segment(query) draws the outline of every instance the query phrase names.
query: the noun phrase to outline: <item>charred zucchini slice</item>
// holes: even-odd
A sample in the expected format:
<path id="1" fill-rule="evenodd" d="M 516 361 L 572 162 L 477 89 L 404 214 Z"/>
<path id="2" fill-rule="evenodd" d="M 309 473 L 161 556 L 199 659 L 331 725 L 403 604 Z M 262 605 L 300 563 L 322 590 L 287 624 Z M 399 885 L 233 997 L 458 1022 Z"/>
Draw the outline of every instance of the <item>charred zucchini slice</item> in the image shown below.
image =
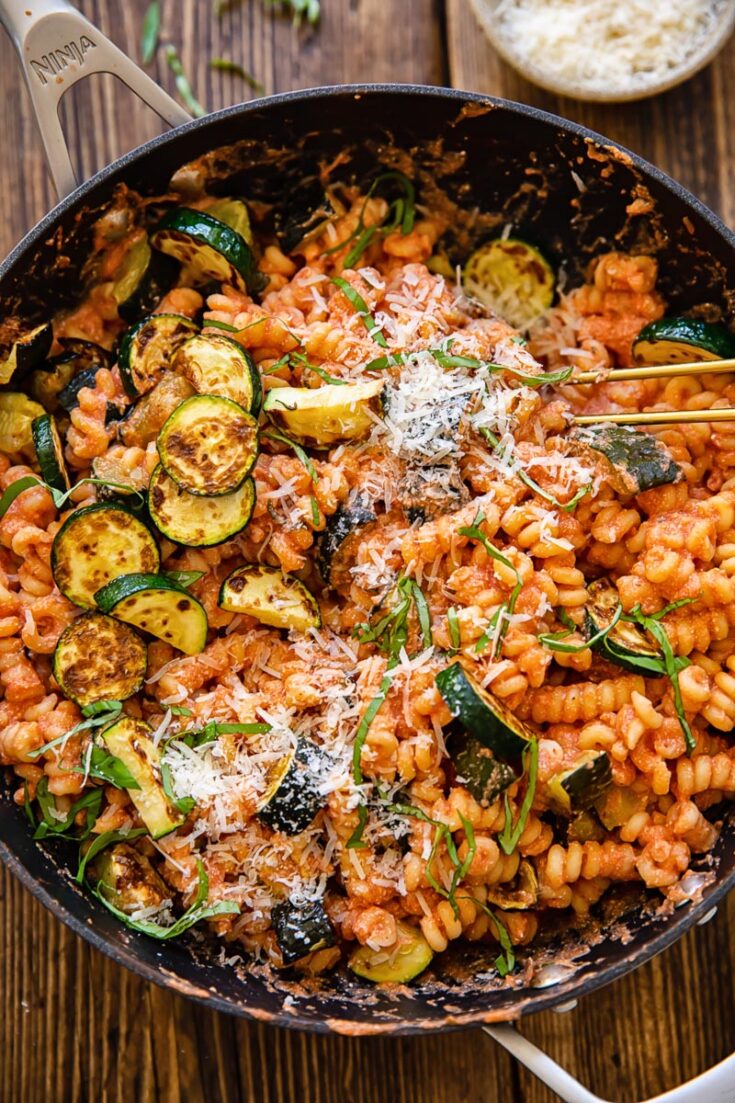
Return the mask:
<path id="1" fill-rule="evenodd" d="M 619 494 L 634 495 L 655 487 L 680 482 L 683 476 L 681 469 L 670 456 L 665 446 L 649 433 L 629 427 L 601 424 L 582 427 L 574 430 L 567 439 L 573 443 L 578 443 L 584 448 L 589 448 L 603 456 L 610 470 L 609 481 Z"/>
<path id="2" fill-rule="evenodd" d="M 520 864 L 517 876 L 514 884 L 504 884 L 488 887 L 487 902 L 504 910 L 527 910 L 533 908 L 538 901 L 539 891 L 538 878 L 532 864 L 524 859 Z"/>
<path id="3" fill-rule="evenodd" d="M 143 640 L 131 629 L 108 616 L 97 613 L 86 613 L 76 619 L 64 630 L 55 649 L 53 661 L 53 674 L 64 694 L 82 708 L 100 700 L 123 701 L 134 695 L 142 686 L 146 673 L 147 649 Z"/>
<path id="4" fill-rule="evenodd" d="M 366 533 L 367 527 L 377 521 L 377 517 L 367 500 L 358 495 L 329 518 L 326 528 L 317 538 L 317 550 L 316 559 L 318 568 L 324 580 L 336 588 L 351 581 L 349 566 L 353 559 L 357 546 Z"/>
<path id="5" fill-rule="evenodd" d="M 101 503 L 78 509 L 69 516 L 56 535 L 52 546 L 51 565 L 54 578 L 61 593 L 74 603 L 84 608 L 95 609 L 94 595 L 103 585 L 119 575 L 139 572 L 154 573 L 159 569 L 160 559 L 158 546 L 151 532 L 130 510 L 121 505 Z"/>
<path id="6" fill-rule="evenodd" d="M 17 338 L 4 361 L 0 362 L 0 384 L 6 385 L 16 376 L 20 379 L 46 359 L 50 350 L 53 340 L 53 331 L 51 323 L 45 322 Z"/>
<path id="7" fill-rule="evenodd" d="M 33 440 L 43 480 L 50 486 L 63 493 L 70 488 L 70 482 L 62 443 L 53 415 L 44 414 L 33 420 L 31 427 Z"/>
<path id="8" fill-rule="evenodd" d="M 335 933 L 327 915 L 322 900 L 300 906 L 288 900 L 275 906 L 271 913 L 271 920 L 283 961 L 284 966 L 290 965 L 311 953 L 333 946 L 336 941 Z"/>
<path id="9" fill-rule="evenodd" d="M 457 783 L 465 787 L 483 807 L 487 807 L 493 803 L 499 795 L 518 779 L 518 773 L 508 764 L 498 760 L 487 745 L 458 727 L 447 740 L 448 752 L 455 769 Z"/>
<path id="10" fill-rule="evenodd" d="M 151 391 L 159 378 L 171 365 L 175 354 L 181 344 L 197 332 L 198 327 L 192 320 L 182 315 L 165 313 L 155 314 L 143 319 L 125 333 L 120 346 L 118 363 L 122 382 L 126 392 L 132 399 Z"/>
<path id="11" fill-rule="evenodd" d="M 178 273 L 178 266 L 173 259 L 157 251 L 153 252 L 146 235 L 141 235 L 125 255 L 113 285 L 112 292 L 117 304 L 120 317 L 131 323 L 152 311 L 160 300 L 172 288 Z"/>
<path id="12" fill-rule="evenodd" d="M 210 395 L 196 395 L 182 402 L 166 421 L 159 435 L 157 444 L 161 462 L 168 475 L 183 489 L 194 495 L 211 497 L 230 493 L 241 485 L 254 465 L 258 454 L 258 425 L 256 419 L 236 403 L 228 399 Z"/>
<path id="13" fill-rule="evenodd" d="M 631 672 L 648 674 L 652 676 L 661 676 L 664 671 L 663 655 L 644 630 L 638 625 L 621 620 L 592 648 L 607 659 Z M 589 585 L 583 628 L 586 638 L 590 639 L 610 626 L 619 604 L 619 596 L 615 587 L 606 579 L 601 579 Z"/>
<path id="14" fill-rule="evenodd" d="M 241 234 L 222 221 L 208 213 L 187 208 L 176 208 L 166 214 L 152 235 L 151 242 L 154 247 L 181 262 L 185 267 L 188 280 L 196 286 L 213 281 L 231 285 L 241 290 L 256 291 L 262 289 L 266 281 L 258 271 L 252 250 Z"/>
<path id="15" fill-rule="evenodd" d="M 652 365 L 735 358 L 735 337 L 728 329 L 721 325 L 707 323 L 690 318 L 672 317 L 650 323 L 641 330 L 633 344 L 633 353 L 636 363 Z"/>
<path id="16" fill-rule="evenodd" d="M 451 713 L 470 734 L 491 750 L 499 760 L 517 762 L 535 737 L 534 733 L 521 721 L 497 698 L 479 684 L 458 662 L 453 662 L 436 676 L 435 681 L 440 693 Z"/>
<path id="17" fill-rule="evenodd" d="M 193 547 L 209 547 L 222 543 L 234 536 L 248 524 L 255 504 L 255 486 L 252 479 L 247 479 L 235 492 L 215 497 L 195 496 L 184 490 L 167 475 L 163 467 L 159 464 L 152 474 L 148 494 L 148 506 L 151 518 L 160 532 L 174 542 Z"/>
<path id="18" fill-rule="evenodd" d="M 206 214 L 224 223 L 241 236 L 251 248 L 254 240 L 248 210 L 244 201 L 233 198 L 216 199 L 206 210 Z"/>
<path id="19" fill-rule="evenodd" d="M 310 628 L 320 628 L 321 618 L 318 604 L 313 595 L 300 580 L 274 567 L 256 564 L 249 564 L 234 570 L 223 582 L 219 597 L 219 606 L 225 610 L 254 617 L 262 623 L 275 627 L 305 632 Z"/>
<path id="20" fill-rule="evenodd" d="M 137 783 L 140 788 L 127 790 L 151 837 L 155 839 L 168 834 L 184 822 L 184 818 L 167 798 L 161 781 L 159 752 L 152 739 L 152 729 L 144 721 L 125 716 L 102 731 L 101 738 L 111 753 L 123 763 Z"/>
<path id="21" fill-rule="evenodd" d="M 485 243 L 472 254 L 463 269 L 463 285 L 466 292 L 518 329 L 525 329 L 552 305 L 556 283 L 554 270 L 538 248 L 518 238 L 499 238 Z"/>
<path id="22" fill-rule="evenodd" d="M 319 792 L 320 775 L 323 771 L 326 759 L 325 752 L 310 740 L 303 738 L 298 741 L 295 750 L 284 756 L 277 770 L 272 773 L 267 791 L 262 799 L 258 814 L 261 821 L 274 830 L 287 835 L 295 835 L 305 830 L 326 802 L 326 797 Z"/>
<path id="23" fill-rule="evenodd" d="M 81 339 L 65 337 L 58 339 L 63 351 L 33 372 L 30 382 L 31 394 L 50 412 L 55 412 L 60 404 L 61 393 L 68 389 L 68 395 L 73 394 L 73 406 L 64 406 L 67 410 L 78 405 L 77 392 L 84 386 L 95 387 L 96 372 L 102 368 L 111 368 L 113 364 L 112 354 L 97 344 Z M 108 404 L 108 416 L 113 410 L 116 417 L 120 415 L 112 404 Z"/>
<path id="24" fill-rule="evenodd" d="M 91 863 L 91 873 L 104 897 L 119 910 L 129 913 L 142 908 L 159 908 L 172 894 L 146 857 L 129 844 L 120 843 L 102 851 Z"/>
<path id="25" fill-rule="evenodd" d="M 374 425 L 380 409 L 380 397 L 386 384 L 381 380 L 372 380 L 366 383 L 338 385 L 329 384 L 316 388 L 275 388 L 269 391 L 264 404 L 264 411 L 274 424 L 302 444 L 325 448 L 341 441 L 359 439 L 367 435 Z"/>
<path id="26" fill-rule="evenodd" d="M 0 395 L 0 450 L 7 453 L 22 453 L 33 455 L 32 448 L 34 442 L 32 426 L 34 421 L 45 413 L 44 408 L 23 394 L 14 392 L 5 392 Z"/>
<path id="27" fill-rule="evenodd" d="M 173 366 L 192 386 L 197 393 L 228 398 L 257 418 L 262 404 L 262 390 L 260 374 L 250 354 L 235 341 L 223 334 L 210 332 L 192 338 L 184 343 L 177 352 Z"/>
<path id="28" fill-rule="evenodd" d="M 114 579 L 95 593 L 95 600 L 101 610 L 158 638 L 190 656 L 203 651 L 207 640 L 208 624 L 206 613 L 200 602 L 183 587 L 164 576 L 138 573 L 123 575 Z"/>
<path id="29" fill-rule="evenodd" d="M 397 924 L 398 930 L 398 941 L 395 948 L 388 950 L 374 950 L 367 946 L 362 946 L 353 952 L 348 961 L 349 968 L 357 975 L 372 982 L 404 984 L 413 980 L 427 968 L 433 959 L 433 951 L 419 928 L 400 920 Z"/>
<path id="30" fill-rule="evenodd" d="M 591 808 L 600 798 L 612 783 L 612 768 L 609 756 L 605 751 L 589 751 L 582 754 L 572 768 L 565 770 L 551 777 L 547 783 L 547 790 L 554 808 L 566 816 Z"/>

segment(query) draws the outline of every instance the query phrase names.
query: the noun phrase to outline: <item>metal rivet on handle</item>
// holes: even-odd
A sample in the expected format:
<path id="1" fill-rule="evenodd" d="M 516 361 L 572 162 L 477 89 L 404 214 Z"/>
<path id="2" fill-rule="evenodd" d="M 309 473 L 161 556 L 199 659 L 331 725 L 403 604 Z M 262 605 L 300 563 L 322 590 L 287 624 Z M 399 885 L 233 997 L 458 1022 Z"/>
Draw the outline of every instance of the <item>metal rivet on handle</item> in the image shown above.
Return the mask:
<path id="1" fill-rule="evenodd" d="M 553 1007 L 551 1010 L 556 1013 L 561 1014 L 573 1011 L 578 1006 L 578 999 L 572 999 Z"/>
<path id="2" fill-rule="evenodd" d="M 708 923 L 714 918 L 717 913 L 718 908 L 716 906 L 711 909 L 701 918 L 697 922 L 697 926 L 703 926 Z"/>

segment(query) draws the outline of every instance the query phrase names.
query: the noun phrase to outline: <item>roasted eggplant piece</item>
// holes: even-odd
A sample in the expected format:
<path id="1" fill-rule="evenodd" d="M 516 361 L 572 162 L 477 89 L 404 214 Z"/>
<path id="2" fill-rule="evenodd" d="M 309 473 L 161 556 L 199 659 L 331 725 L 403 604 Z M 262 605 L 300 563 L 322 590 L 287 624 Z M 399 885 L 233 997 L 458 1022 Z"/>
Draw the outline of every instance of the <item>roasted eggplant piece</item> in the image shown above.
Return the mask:
<path id="1" fill-rule="evenodd" d="M 273 908 L 271 915 L 272 925 L 285 967 L 290 965 L 311 953 L 333 946 L 336 941 L 335 933 L 325 910 L 323 902 L 319 900 L 305 905 L 297 905 L 290 901 L 284 901 Z"/>
<path id="2" fill-rule="evenodd" d="M 606 751 L 591 751 L 583 752 L 571 768 L 562 771 L 550 778 L 545 785 L 553 808 L 566 816 L 589 809 L 594 806 L 612 784 L 612 764 Z"/>
<path id="3" fill-rule="evenodd" d="M 650 434 L 630 427 L 601 424 L 581 427 L 573 430 L 567 439 L 572 449 L 575 445 L 591 449 L 604 459 L 607 477 L 613 488 L 622 495 L 632 496 L 655 487 L 680 482 L 683 476 L 681 469 L 670 456 L 665 446 Z"/>
<path id="4" fill-rule="evenodd" d="M 138 400 L 129 410 L 119 425 L 118 434 L 121 441 L 128 446 L 136 446 L 144 448 L 158 437 L 159 432 L 169 417 L 180 404 L 195 393 L 194 389 L 186 379 L 172 372 L 168 372 L 156 384 L 150 392 Z"/>
<path id="5" fill-rule="evenodd" d="M 270 779 L 270 784 L 262 800 L 258 813 L 260 820 L 273 829 L 287 835 L 295 835 L 306 829 L 326 802 L 326 797 L 319 791 L 320 779 L 326 760 L 325 752 L 310 740 L 303 738 L 298 741 L 295 750 L 286 755 Z"/>
<path id="6" fill-rule="evenodd" d="M 518 779 L 519 774 L 508 763 L 498 760 L 492 751 L 486 744 L 464 730 L 459 723 L 454 723 L 446 738 L 447 749 L 455 770 L 457 783 L 465 787 L 483 807 L 488 807 L 511 785 Z"/>
<path id="7" fill-rule="evenodd" d="M 350 583 L 349 569 L 354 560 L 357 545 L 364 537 L 367 527 L 377 521 L 377 516 L 368 502 L 367 498 L 358 495 L 329 518 L 325 529 L 317 538 L 317 565 L 324 580 L 336 588 Z"/>
<path id="8" fill-rule="evenodd" d="M 7 385 L 15 378 L 17 382 L 23 378 L 46 359 L 53 342 L 53 332 L 51 323 L 46 322 L 19 336 L 12 345 L 8 354 L 4 361 L 0 362 L 0 385 Z"/>

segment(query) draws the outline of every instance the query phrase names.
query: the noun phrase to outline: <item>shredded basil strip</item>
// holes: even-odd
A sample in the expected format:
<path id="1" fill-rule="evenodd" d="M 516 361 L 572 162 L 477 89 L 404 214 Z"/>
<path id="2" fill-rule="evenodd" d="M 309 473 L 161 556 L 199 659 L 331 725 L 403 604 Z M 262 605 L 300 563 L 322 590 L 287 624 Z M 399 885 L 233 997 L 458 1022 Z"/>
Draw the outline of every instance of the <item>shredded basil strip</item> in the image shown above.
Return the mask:
<path id="1" fill-rule="evenodd" d="M 679 673 L 691 665 L 690 660 L 682 656 L 675 656 L 666 631 L 661 621 L 666 614 L 691 602 L 695 599 L 683 599 L 666 607 L 655 614 L 647 615 L 642 612 L 640 605 L 635 606 L 624 619 L 639 625 L 652 635 L 661 649 L 663 672 L 669 679 L 673 689 L 675 709 L 685 740 L 686 747 L 689 754 L 696 748 L 696 741 L 686 717 L 680 690 Z"/>
<path id="2" fill-rule="evenodd" d="M 523 753 L 523 763 L 524 773 L 527 773 L 527 787 L 516 824 L 512 824 L 512 812 L 507 794 L 504 798 L 505 819 L 503 828 L 498 837 L 498 841 L 505 854 L 510 855 L 514 851 L 525 828 L 535 795 L 538 769 L 538 742 L 534 739 Z"/>
<path id="3" fill-rule="evenodd" d="M 368 371 L 379 370 L 384 370 L 405 364 L 406 356 L 401 353 L 391 353 L 371 360 L 364 366 L 364 370 Z"/>
<path id="4" fill-rule="evenodd" d="M 193 797 L 187 796 L 178 798 L 173 789 L 173 783 L 171 775 L 170 764 L 165 760 L 165 751 L 161 756 L 159 765 L 161 778 L 161 782 L 164 793 L 171 804 L 180 812 L 187 815 L 196 807 L 196 802 Z"/>
<path id="5" fill-rule="evenodd" d="M 596 633 L 589 639 L 581 644 L 572 644 L 564 643 L 563 640 L 570 635 L 572 631 L 577 631 L 576 625 L 574 630 L 566 630 L 562 632 L 547 634 L 542 634 L 537 637 L 540 643 L 549 650 L 572 654 L 579 653 L 593 646 L 603 640 L 608 635 L 621 619 L 623 615 L 622 606 L 619 602 L 610 624 Z"/>
<path id="6" fill-rule="evenodd" d="M 118 702 L 99 702 L 94 705 L 86 706 L 87 709 L 94 709 L 97 705 L 106 704 L 109 710 L 91 714 L 87 713 L 88 718 L 75 725 L 66 732 L 40 747 L 27 753 L 29 758 L 36 758 L 59 745 L 65 743 L 68 739 L 82 731 L 106 726 L 118 718 L 122 710 L 122 704 Z"/>
<path id="7" fill-rule="evenodd" d="M 273 429 L 269 429 L 261 435 L 280 442 L 291 448 L 299 460 L 306 469 L 315 485 L 318 481 L 318 475 L 314 465 L 303 447 L 291 438 L 277 430 Z"/>
<path id="8" fill-rule="evenodd" d="M 143 21 L 141 33 L 141 60 L 144 65 L 148 65 L 154 58 L 157 49 L 159 38 L 161 17 L 160 0 L 155 0 L 148 7 Z"/>
<path id="9" fill-rule="evenodd" d="M 452 649 L 455 653 L 461 649 L 461 635 L 456 607 L 450 607 L 447 611 L 447 620 L 450 639 Z"/>
<path id="10" fill-rule="evenodd" d="M 227 914 L 231 915 L 240 913 L 239 905 L 232 901 L 220 901 L 211 905 L 204 903 L 208 900 L 209 890 L 209 882 L 203 863 L 197 858 L 198 880 L 198 888 L 195 900 L 182 916 L 171 925 L 166 927 L 151 920 L 134 920 L 125 912 L 118 908 L 104 895 L 102 881 L 95 887 L 94 894 L 113 914 L 130 928 L 160 940 L 166 940 L 178 937 L 191 927 L 202 920 Z"/>
<path id="11" fill-rule="evenodd" d="M 186 589 L 203 577 L 205 572 L 197 570 L 186 571 L 182 570 L 163 570 L 161 574 Z"/>
<path id="12" fill-rule="evenodd" d="M 381 347 L 387 347 L 387 342 L 383 334 L 369 310 L 367 304 L 360 294 L 343 278 L 339 276 L 331 277 L 331 282 L 341 290 L 361 318 L 370 337 Z"/>
<path id="13" fill-rule="evenodd" d="M 122 790 L 139 790 L 140 786 L 127 767 L 120 759 L 96 744 L 92 744 L 87 767 L 81 766 L 72 767 L 72 771 L 94 779 L 104 781 Z"/>
<path id="14" fill-rule="evenodd" d="M 424 649 L 433 645 L 433 639 L 431 625 L 431 615 L 427 599 L 420 586 L 413 579 L 407 580 L 409 584 L 408 588 L 414 603 L 421 633 Z"/>
<path id="15" fill-rule="evenodd" d="M 383 237 L 399 229 L 404 236 L 412 231 L 415 220 L 415 188 L 411 181 L 400 171 L 391 171 L 380 175 L 374 180 L 365 197 L 355 228 L 347 238 L 324 251 L 324 255 L 330 255 L 337 252 L 353 242 L 352 247 L 346 255 L 343 264 L 344 269 L 353 268 L 375 237 Z M 387 180 L 395 180 L 399 182 L 404 191 L 404 195 L 392 201 L 382 224 L 365 227 L 364 216 L 368 200 L 372 197 L 380 185 Z"/>
<path id="16" fill-rule="evenodd" d="M 393 680 L 390 672 L 397 664 L 398 660 L 391 659 L 388 664 L 377 693 L 368 706 L 362 718 L 358 727 L 353 748 L 353 777 L 356 785 L 360 785 L 363 780 L 361 765 L 361 753 L 371 724 L 385 701 Z"/>
<path id="17" fill-rule="evenodd" d="M 105 832 L 95 837 L 88 848 L 80 856 L 80 860 L 75 879 L 79 885 L 84 883 L 86 868 L 89 862 L 108 846 L 118 842 L 127 842 L 148 833 L 144 827 L 126 830 L 113 830 Z"/>
<path id="18" fill-rule="evenodd" d="M 36 476 L 25 476 L 13 482 L 4 492 L 0 498 L 0 519 L 4 517 L 10 507 L 17 497 L 26 490 L 34 486 L 40 485 L 45 486 Z"/>
<path id="19" fill-rule="evenodd" d="M 360 804 L 357 809 L 358 815 L 358 824 L 347 841 L 346 846 L 347 849 L 358 849 L 365 848 L 368 844 L 363 841 L 363 834 L 367 824 L 368 818 L 368 810 L 365 804 Z"/>
<path id="20" fill-rule="evenodd" d="M 176 88 L 183 105 L 196 117 L 203 117 L 207 112 L 196 98 L 185 72 L 176 48 L 172 45 L 167 45 L 165 52 L 165 59 L 174 76 Z"/>
<path id="21" fill-rule="evenodd" d="M 481 652 L 487 646 L 495 632 L 500 618 L 506 614 L 509 617 L 513 615 L 518 598 L 523 588 L 523 581 L 519 572 L 512 562 L 497 549 L 479 527 L 485 518 L 479 510 L 471 526 L 463 526 L 458 530 L 459 534 L 478 541 L 484 548 L 489 556 L 515 572 L 516 582 L 507 601 L 500 606 L 493 616 L 487 628 L 475 645 L 475 652 Z M 501 625 L 493 655 L 497 656 L 500 652 L 502 644 L 509 627 L 509 622 L 506 618 L 505 623 Z"/>
<path id="22" fill-rule="evenodd" d="M 48 791 L 48 779 L 43 777 L 36 788 L 36 798 L 42 815 L 33 836 L 34 840 L 41 840 L 50 834 L 59 837 L 84 839 L 89 835 L 100 812 L 104 791 L 100 788 L 92 789 L 73 804 L 62 820 L 57 819 L 53 813 L 56 809 L 55 799 Z M 81 834 L 74 830 L 76 817 L 83 810 L 86 814 L 86 824 Z"/>
<path id="23" fill-rule="evenodd" d="M 310 499 L 312 518 L 312 522 L 314 529 L 319 526 L 321 519 L 318 501 L 314 495 L 310 495 Z"/>
<path id="24" fill-rule="evenodd" d="M 290 360 L 295 362 L 315 374 L 325 382 L 331 385 L 341 386 L 348 385 L 348 381 L 333 376 L 326 371 L 322 366 L 313 364 L 309 361 L 307 356 L 297 351 L 289 353 L 285 356 L 286 363 Z"/>
<path id="25" fill-rule="evenodd" d="M 591 484 L 586 485 L 578 490 L 569 502 L 565 503 L 560 502 L 553 494 L 545 490 L 530 476 L 526 472 L 514 456 L 510 456 L 512 474 L 516 476 L 534 493 L 555 507 L 567 512 L 572 512 L 576 506 L 593 488 Z M 491 446 L 496 453 L 501 447 L 501 442 L 487 427 L 478 427 L 478 431 Z"/>
<path id="26" fill-rule="evenodd" d="M 218 57 L 210 60 L 209 65 L 211 69 L 233 75 L 242 79 L 250 88 L 260 93 L 265 93 L 265 86 L 251 74 L 240 64 L 230 59 Z"/>
<path id="27" fill-rule="evenodd" d="M 174 705 L 170 705 L 168 708 L 172 715 L 189 717 L 193 715 L 192 710 L 184 706 Z"/>
<path id="28" fill-rule="evenodd" d="M 237 327 L 229 323 L 228 323 L 214 319 L 205 319 L 203 323 L 203 328 L 216 328 L 227 332 L 234 333 L 241 332 Z"/>
<path id="29" fill-rule="evenodd" d="M 212 720 L 206 723 L 202 729 L 191 729 L 174 734 L 167 742 L 178 741 L 185 743 L 189 747 L 195 749 L 215 741 L 221 734 L 267 734 L 271 729 L 271 725 L 264 722 L 242 723 L 222 723 Z"/>

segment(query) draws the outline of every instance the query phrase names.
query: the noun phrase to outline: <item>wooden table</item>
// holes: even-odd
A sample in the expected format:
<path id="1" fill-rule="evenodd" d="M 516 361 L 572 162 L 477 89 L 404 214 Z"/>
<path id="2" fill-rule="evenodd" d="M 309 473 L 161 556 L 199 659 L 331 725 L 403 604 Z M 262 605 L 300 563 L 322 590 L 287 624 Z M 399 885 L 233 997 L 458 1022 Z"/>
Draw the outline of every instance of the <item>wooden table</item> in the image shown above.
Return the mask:
<path id="1" fill-rule="evenodd" d="M 6 873 L 0 870 L 0 1103 L 67 1103 L 109 1101 L 184 1103 L 383 1103 L 548 1103 L 553 1097 L 478 1031 L 422 1038 L 356 1040 L 310 1036 L 242 1022 L 202 1008 L 138 980 L 91 949 L 48 914 Z M 271 92 L 320 84 L 371 80 L 450 84 L 536 104 L 577 120 L 635 149 L 680 179 L 729 222 L 735 222 L 735 159 L 728 144 L 735 132 L 735 42 L 702 75 L 664 96 L 625 107 L 594 106 L 559 100 L 527 84 L 493 56 L 465 0 L 326 0 L 319 31 L 294 33 L 288 21 L 264 12 L 261 0 L 247 0 L 218 20 L 209 0 L 164 0 L 164 37 L 178 46 L 194 87 L 208 108 L 220 107 L 252 94 L 237 78 L 208 70 L 209 58 L 225 55 L 243 63 Z M 727 931 L 735 926 L 735 896 L 712 923 L 610 990 L 588 997 L 570 1014 L 543 1013 L 524 1024 L 524 1031 L 598 1093 L 619 1101 L 637 1100 L 686 1080 L 735 1049 L 735 946 Z M 0 172 L 0 247 L 4 253 L 47 209 L 53 199 L 28 104 L 9 44 L 0 41 L 0 94 L 5 107 Z M 74 89 L 63 111 L 80 173 L 85 175 L 156 132 L 158 122 L 112 77 L 97 77 Z M 83 0 L 83 11 L 126 50 L 135 54 L 147 0 Z M 171 77 L 160 59 L 154 68 L 158 79 L 170 87 Z"/>

